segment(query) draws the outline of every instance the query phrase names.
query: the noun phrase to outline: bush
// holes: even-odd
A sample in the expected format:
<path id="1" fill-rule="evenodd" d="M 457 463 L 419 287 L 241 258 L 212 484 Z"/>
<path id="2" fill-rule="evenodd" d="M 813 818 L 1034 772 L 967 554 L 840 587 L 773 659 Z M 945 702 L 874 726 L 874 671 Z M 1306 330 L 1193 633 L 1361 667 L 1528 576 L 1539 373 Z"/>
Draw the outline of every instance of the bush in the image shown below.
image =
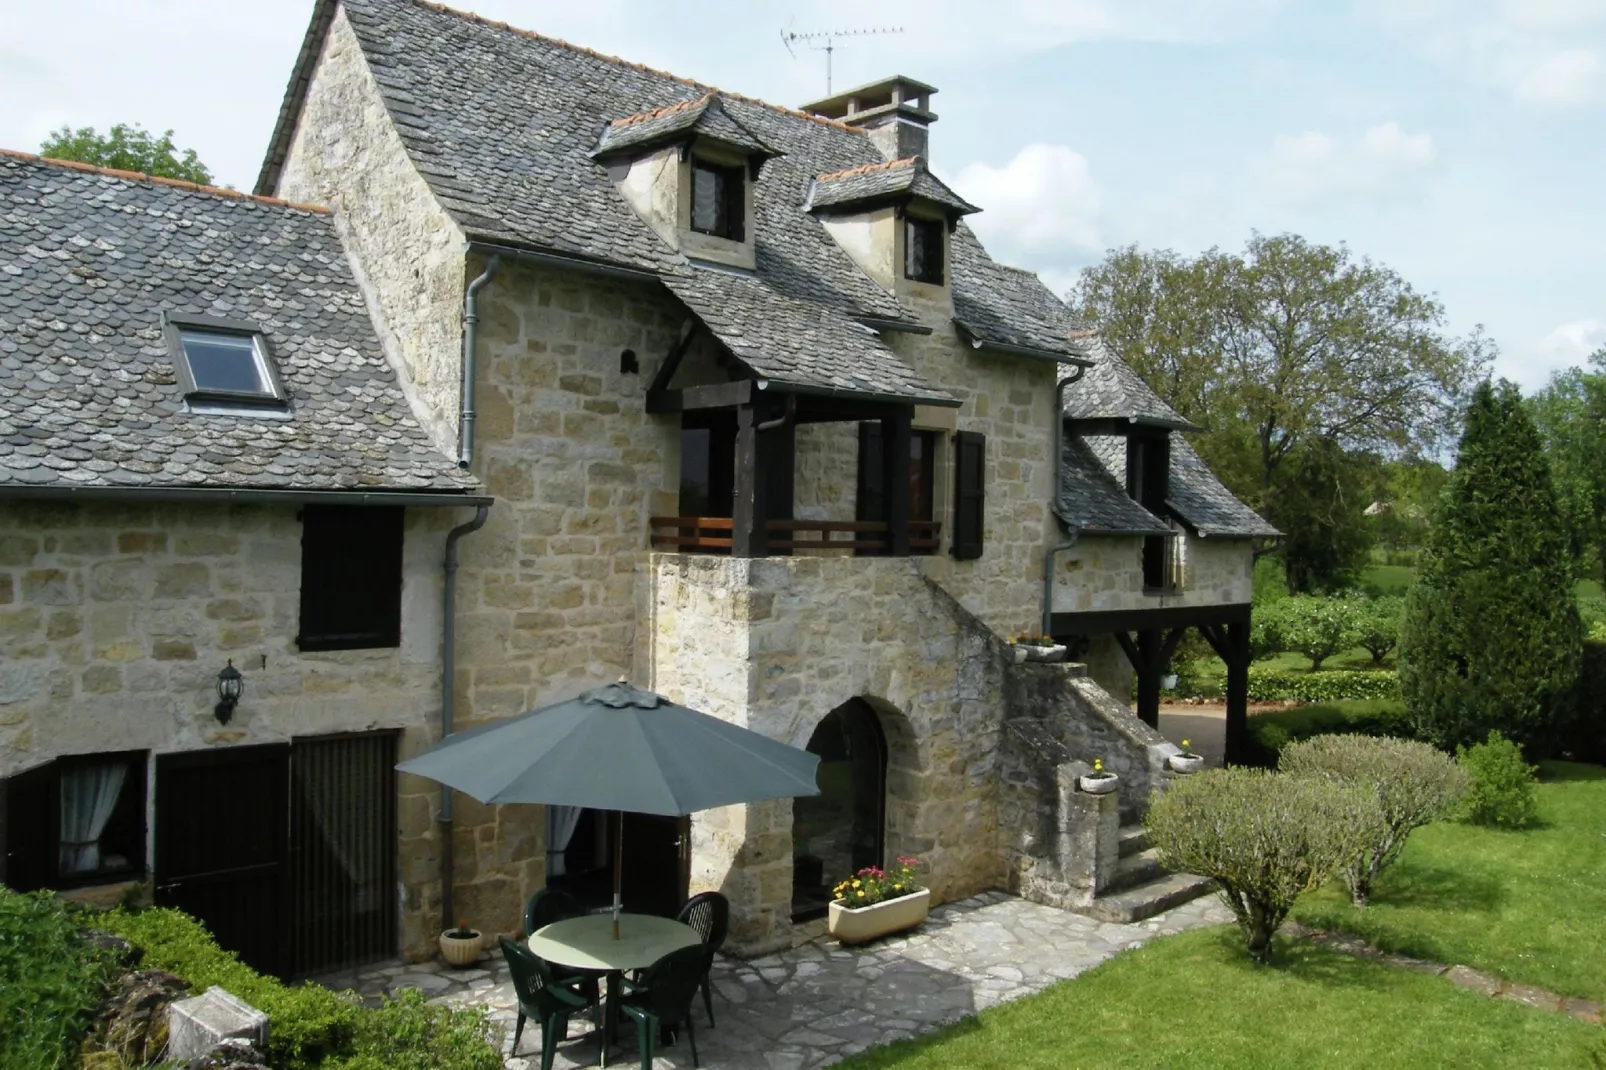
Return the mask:
<path id="1" fill-rule="evenodd" d="M 1314 888 L 1351 862 L 1366 846 L 1372 830 L 1383 818 L 1373 793 L 1325 778 L 1293 777 L 1258 769 L 1233 768 L 1209 771 L 1179 780 L 1156 798 L 1144 820 L 1163 866 L 1216 879 L 1246 938 L 1250 957 L 1261 964 L 1269 960 L 1271 939 L 1299 895 Z"/>
<path id="2" fill-rule="evenodd" d="M 497 1048 L 491 1043 L 490 1024 L 483 1008 L 455 1009 L 429 1004 L 417 990 L 406 990 L 359 1020 L 354 1045 L 355 1054 L 348 1058 L 329 1060 L 323 1064 L 324 1070 L 502 1070 L 503 1063 Z"/>
<path id="3" fill-rule="evenodd" d="M 0 1067 L 4 1070 L 52 1070 L 77 1063 L 77 1051 L 107 984 L 117 969 L 115 962 L 83 938 L 80 928 L 65 906 L 49 892 L 16 893 L 0 884 Z"/>
<path id="4" fill-rule="evenodd" d="M 1535 755 L 1549 754 L 1573 711 L 1582 629 L 1576 603 L 1569 541 L 1537 433 L 1515 388 L 1505 383 L 1497 390 L 1485 382 L 1474 392 L 1455 469 L 1440 501 L 1416 584 L 1409 593 L 1399 650 L 1402 690 L 1421 737 L 1446 748 L 1474 744 L 1494 730 L 1519 741 Z"/>
<path id="5" fill-rule="evenodd" d="M 1468 794 L 1468 774 L 1444 753 L 1422 742 L 1349 734 L 1319 736 L 1289 745 L 1282 751 L 1278 769 L 1290 774 L 1323 776 L 1376 793 L 1382 818 L 1365 850 L 1342 871 L 1354 905 L 1364 909 L 1372 887 L 1382 870 L 1397 860 L 1411 831 L 1440 818 Z"/>
<path id="6" fill-rule="evenodd" d="M 1378 737 L 1409 738 L 1413 732 L 1405 708 L 1398 700 L 1369 700 L 1311 704 L 1273 713 L 1257 714 L 1249 718 L 1249 763 L 1267 766 L 1277 765 L 1280 751 L 1290 743 L 1323 735 L 1347 733 Z"/>
<path id="7" fill-rule="evenodd" d="M 1509 828 L 1520 828 L 1531 824 L 1537 815 L 1537 797 L 1534 775 L 1536 768 L 1526 762 L 1517 744 L 1492 731 L 1484 743 L 1458 748 L 1458 760 L 1471 779 L 1465 814 L 1471 823 Z"/>
<path id="8" fill-rule="evenodd" d="M 1576 761 L 1606 764 L 1606 641 L 1596 640 L 1592 626 L 1590 639 L 1583 642 L 1574 714 L 1562 742 L 1562 749 Z"/>
<path id="9" fill-rule="evenodd" d="M 1355 600 L 1356 645 L 1366 649 L 1371 656 L 1374 665 L 1380 666 L 1398 644 L 1400 624 L 1404 609 L 1404 599 L 1398 596 L 1377 597 Z"/>
<path id="10" fill-rule="evenodd" d="M 1387 670 L 1331 670 L 1318 673 L 1298 672 L 1251 666 L 1248 676 L 1249 699 L 1256 701 L 1290 700 L 1312 702 L 1370 699 L 1398 699 L 1400 695 L 1399 677 L 1395 672 Z"/>
<path id="11" fill-rule="evenodd" d="M 1263 607 L 1259 613 L 1266 618 L 1265 628 L 1269 641 L 1274 641 L 1280 650 L 1302 653 L 1312 661 L 1312 672 L 1319 671 L 1324 660 L 1358 645 L 1358 599 L 1300 595 L 1290 597 Z"/>

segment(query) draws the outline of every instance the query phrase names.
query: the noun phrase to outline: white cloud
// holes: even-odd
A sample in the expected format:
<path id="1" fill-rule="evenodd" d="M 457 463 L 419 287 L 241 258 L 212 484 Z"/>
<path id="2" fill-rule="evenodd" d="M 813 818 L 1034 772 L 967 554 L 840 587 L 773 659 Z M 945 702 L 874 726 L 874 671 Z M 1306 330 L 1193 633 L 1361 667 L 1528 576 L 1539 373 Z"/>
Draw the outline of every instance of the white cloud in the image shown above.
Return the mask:
<path id="1" fill-rule="evenodd" d="M 969 219 L 980 237 L 1003 259 L 1020 258 L 1029 263 L 1085 262 L 1103 249 L 1098 226 L 1102 199 L 1085 157 L 1066 146 L 1035 143 L 1024 148 L 1000 169 L 978 161 L 965 166 L 954 179 L 955 190 L 985 210 Z"/>
<path id="2" fill-rule="evenodd" d="M 1527 393 L 1544 386 L 1552 373 L 1574 366 L 1583 365 L 1591 354 L 1606 347 L 1606 321 L 1588 318 L 1559 325 L 1527 347 L 1525 352 L 1503 354 L 1497 362 L 1497 372 L 1519 384 Z"/>
<path id="3" fill-rule="evenodd" d="M 1545 57 L 1523 75 L 1516 85 L 1516 92 L 1520 99 L 1543 104 L 1567 105 L 1586 104 L 1606 95 L 1606 65 L 1600 53 L 1589 49 L 1569 49 Z"/>
<path id="4" fill-rule="evenodd" d="M 1431 134 L 1407 132 L 1396 122 L 1391 121 L 1368 127 L 1359 137 L 1345 142 L 1325 132 L 1314 130 L 1276 139 L 1269 151 L 1254 161 L 1262 182 L 1269 193 L 1283 200 L 1302 202 L 1338 195 L 1375 194 L 1396 191 L 1415 174 L 1434 163 L 1435 151 Z"/>

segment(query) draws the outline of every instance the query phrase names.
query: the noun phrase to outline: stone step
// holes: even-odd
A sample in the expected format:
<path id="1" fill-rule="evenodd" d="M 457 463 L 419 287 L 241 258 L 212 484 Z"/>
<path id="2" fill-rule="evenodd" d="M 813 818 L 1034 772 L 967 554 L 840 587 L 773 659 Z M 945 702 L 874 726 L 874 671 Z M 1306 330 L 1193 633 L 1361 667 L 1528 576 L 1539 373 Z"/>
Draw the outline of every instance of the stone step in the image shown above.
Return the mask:
<path id="1" fill-rule="evenodd" d="M 1149 836 L 1147 831 L 1142 825 L 1134 824 L 1121 827 L 1119 831 L 1119 856 L 1123 858 L 1147 850 L 1150 846 Z"/>
<path id="2" fill-rule="evenodd" d="M 1102 921 L 1131 924 L 1165 912 L 1210 892 L 1214 889 L 1214 883 L 1208 879 L 1189 874 L 1168 874 L 1149 882 L 1118 892 L 1097 897 L 1087 907 L 1077 908 L 1077 912 Z"/>
<path id="3" fill-rule="evenodd" d="M 1164 876 L 1169 872 L 1159 862 L 1156 851 L 1152 848 L 1119 858 L 1114 872 L 1103 893 L 1108 894 L 1143 885 Z"/>

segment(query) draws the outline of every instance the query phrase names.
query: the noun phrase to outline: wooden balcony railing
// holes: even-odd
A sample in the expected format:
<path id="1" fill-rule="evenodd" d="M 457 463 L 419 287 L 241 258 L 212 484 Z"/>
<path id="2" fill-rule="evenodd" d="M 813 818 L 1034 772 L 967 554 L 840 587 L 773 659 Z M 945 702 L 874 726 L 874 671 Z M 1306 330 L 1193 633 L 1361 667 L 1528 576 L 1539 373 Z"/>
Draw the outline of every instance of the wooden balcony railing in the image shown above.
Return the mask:
<path id="1" fill-rule="evenodd" d="M 888 544 L 888 523 L 880 521 L 831 521 L 774 519 L 766 522 L 766 547 L 771 550 L 804 551 L 838 550 L 843 551 L 886 551 Z M 716 517 L 651 517 L 651 543 L 653 547 L 680 551 L 731 552 L 733 519 Z M 940 545 L 940 521 L 909 521 L 909 547 L 913 553 L 934 553 Z M 832 538 L 840 534 L 849 535 L 846 539 Z"/>

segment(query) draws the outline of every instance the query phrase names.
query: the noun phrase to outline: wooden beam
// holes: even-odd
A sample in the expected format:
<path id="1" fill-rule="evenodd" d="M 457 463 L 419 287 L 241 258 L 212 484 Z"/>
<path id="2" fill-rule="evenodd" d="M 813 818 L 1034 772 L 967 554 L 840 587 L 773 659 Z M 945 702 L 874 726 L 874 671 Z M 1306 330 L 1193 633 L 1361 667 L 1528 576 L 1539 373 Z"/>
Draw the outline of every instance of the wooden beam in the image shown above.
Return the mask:
<path id="1" fill-rule="evenodd" d="M 646 400 L 646 411 L 653 414 L 669 414 L 686 411 L 710 409 L 731 408 L 748 403 L 752 395 L 753 381 L 744 379 L 724 383 L 690 387 L 678 390 L 649 391 Z"/>
<path id="2" fill-rule="evenodd" d="M 1247 725 L 1248 677 L 1251 660 L 1250 621 L 1244 621 L 1227 625 L 1228 656 L 1224 659 L 1227 665 L 1225 746 L 1225 761 L 1229 764 L 1239 764 L 1247 759 L 1248 730 Z"/>
<path id="3" fill-rule="evenodd" d="M 1211 646 L 1215 653 L 1225 663 L 1228 658 L 1228 650 L 1227 637 L 1219 626 L 1212 624 L 1202 624 L 1197 627 L 1201 634 Z"/>
<path id="4" fill-rule="evenodd" d="M 667 390 L 675 372 L 681 363 L 692 342 L 701 328 L 701 322 L 694 318 L 686 322 L 675 345 L 660 366 L 648 388 L 648 397 Z"/>
<path id="5" fill-rule="evenodd" d="M 1143 658 L 1134 640 L 1125 630 L 1113 632 L 1115 639 L 1125 653 L 1134 672 L 1141 672 L 1144 667 Z"/>
<path id="6" fill-rule="evenodd" d="M 749 558 L 767 556 L 766 480 L 759 466 L 759 433 L 755 425 L 764 419 L 755 404 L 741 404 L 737 412 L 733 501 L 732 556 Z"/>
<path id="7" fill-rule="evenodd" d="M 887 555 L 899 557 L 909 556 L 910 484 L 910 465 L 912 406 L 902 406 L 882 418 L 882 454 L 884 465 L 883 489 L 888 536 Z"/>
<path id="8" fill-rule="evenodd" d="M 1114 632 L 1230 624 L 1249 621 L 1251 606 L 1245 604 L 1222 604 L 1186 607 L 1161 607 L 1120 610 L 1052 614 L 1052 635 L 1094 635 Z"/>
<path id="9" fill-rule="evenodd" d="M 1178 627 L 1167 633 L 1161 646 L 1158 658 L 1159 663 L 1162 667 L 1169 663 L 1187 630 L 1185 627 Z"/>
<path id="10" fill-rule="evenodd" d="M 1137 717 L 1151 727 L 1157 729 L 1161 689 L 1160 680 L 1163 664 L 1160 655 L 1164 642 L 1163 633 L 1155 629 L 1147 629 L 1138 634 L 1137 648 L 1143 664 L 1138 673 Z"/>

